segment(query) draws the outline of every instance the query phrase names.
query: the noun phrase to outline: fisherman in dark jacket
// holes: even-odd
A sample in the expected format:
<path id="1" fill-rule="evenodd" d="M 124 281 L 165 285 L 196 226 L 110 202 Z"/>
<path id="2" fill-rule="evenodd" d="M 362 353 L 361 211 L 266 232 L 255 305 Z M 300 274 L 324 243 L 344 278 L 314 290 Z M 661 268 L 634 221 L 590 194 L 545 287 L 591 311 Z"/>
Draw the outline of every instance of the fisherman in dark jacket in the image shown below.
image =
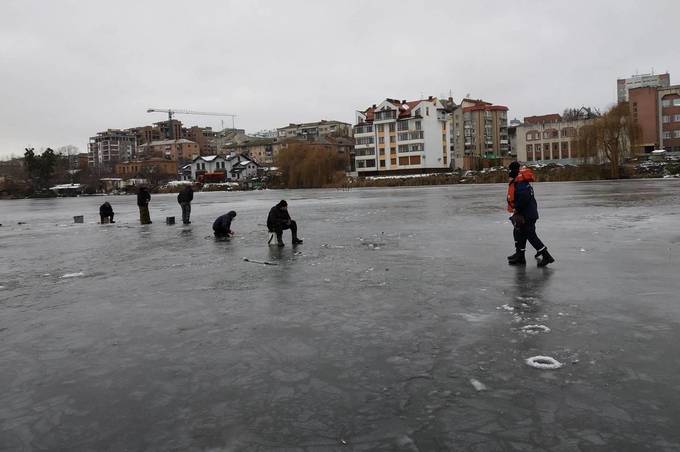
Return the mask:
<path id="1" fill-rule="evenodd" d="M 231 229 L 231 224 L 234 218 L 237 215 L 235 211 L 231 211 L 219 217 L 214 221 L 213 225 L 213 229 L 215 237 L 222 238 L 227 238 L 235 233 Z"/>
<path id="2" fill-rule="evenodd" d="M 513 265 L 526 265 L 525 250 L 527 240 L 537 250 L 535 257 L 539 267 L 544 267 L 555 261 L 543 243 L 538 237 L 535 230 L 535 224 L 539 217 L 533 189 L 530 183 L 534 181 L 533 174 L 529 168 L 520 168 L 520 164 L 514 160 L 509 166 L 509 182 L 507 196 L 507 210 L 513 214 L 510 218 L 513 225 L 513 233 L 516 251 L 513 255 L 508 256 L 508 264 Z"/>
<path id="3" fill-rule="evenodd" d="M 140 187 L 138 191 L 137 198 L 137 204 L 139 208 L 140 212 L 140 223 L 143 225 L 148 224 L 152 224 L 149 211 L 148 205 L 151 199 L 149 191 L 146 187 Z"/>
<path id="4" fill-rule="evenodd" d="M 193 199 L 193 191 L 192 186 L 188 185 L 177 195 L 177 200 L 181 207 L 182 211 L 182 218 L 183 224 L 187 225 L 191 223 L 190 219 L 191 209 L 191 202 Z"/>
<path id="5" fill-rule="evenodd" d="M 106 202 L 100 206 L 99 210 L 100 214 L 101 224 L 111 223 L 115 223 L 114 219 L 114 212 L 110 203 Z"/>
<path id="6" fill-rule="evenodd" d="M 292 241 L 293 245 L 301 244 L 303 241 L 297 237 L 297 223 L 291 219 L 287 209 L 287 202 L 282 200 L 270 210 L 267 220 L 267 226 L 270 233 L 276 233 L 277 241 L 278 246 L 284 246 L 283 239 L 283 231 L 289 229 L 291 230 L 292 236 Z"/>

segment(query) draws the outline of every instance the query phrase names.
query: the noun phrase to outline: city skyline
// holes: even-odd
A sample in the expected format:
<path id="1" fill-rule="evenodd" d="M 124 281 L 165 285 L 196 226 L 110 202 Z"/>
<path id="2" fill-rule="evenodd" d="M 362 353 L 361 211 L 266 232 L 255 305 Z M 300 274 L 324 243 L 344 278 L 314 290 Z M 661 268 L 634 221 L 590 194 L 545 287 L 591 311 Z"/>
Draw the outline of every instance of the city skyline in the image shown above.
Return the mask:
<path id="1" fill-rule="evenodd" d="M 562 112 L 563 108 L 585 105 L 604 109 L 616 101 L 616 80 L 636 73 L 661 72 L 680 73 L 680 68 L 671 46 L 660 44 L 672 41 L 672 24 L 664 19 L 680 11 L 680 4 L 666 0 L 644 5 L 628 1 L 588 3 L 579 1 L 561 5 L 524 1 L 509 5 L 500 1 L 482 5 L 453 2 L 353 2 L 308 4 L 301 2 L 204 2 L 192 10 L 180 1 L 172 8 L 153 2 L 141 5 L 123 1 L 114 5 L 59 2 L 8 2 L 0 19 L 0 45 L 2 105 L 0 112 L 0 158 L 22 154 L 25 147 L 58 147 L 71 144 L 86 152 L 88 138 L 102 129 L 135 127 L 164 120 L 164 115 L 145 113 L 149 107 L 229 112 L 238 115 L 235 126 L 251 132 L 324 119 L 353 123 L 356 108 L 383 98 L 453 97 L 457 103 L 467 96 L 509 106 L 508 119 Z M 185 125 L 221 126 L 220 118 L 177 116 Z M 231 126 L 231 118 L 224 118 L 225 127 Z"/>

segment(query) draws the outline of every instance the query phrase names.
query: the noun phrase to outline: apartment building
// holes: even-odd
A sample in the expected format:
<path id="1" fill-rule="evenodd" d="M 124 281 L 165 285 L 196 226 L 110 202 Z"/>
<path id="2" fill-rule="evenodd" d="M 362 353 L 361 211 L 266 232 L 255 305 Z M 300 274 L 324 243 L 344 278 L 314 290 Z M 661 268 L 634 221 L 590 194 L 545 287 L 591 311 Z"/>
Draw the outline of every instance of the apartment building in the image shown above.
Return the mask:
<path id="1" fill-rule="evenodd" d="M 169 160 L 162 158 L 152 158 L 144 160 L 133 160 L 115 164 L 115 174 L 120 177 L 129 178 L 139 176 L 137 175 L 145 176 L 152 172 L 157 177 L 173 178 L 177 176 L 177 162 L 173 160 Z"/>
<path id="2" fill-rule="evenodd" d="M 132 159 L 136 157 L 137 147 L 136 135 L 132 132 L 126 130 L 112 129 L 106 131 L 97 133 L 97 135 L 89 139 L 88 148 L 88 166 L 93 167 L 108 168 L 112 169 L 117 162 Z"/>
<path id="3" fill-rule="evenodd" d="M 496 160 L 510 157 L 510 148 L 507 117 L 508 106 L 497 105 L 481 100 L 463 99 L 460 105 L 455 106 L 451 115 L 452 134 L 451 139 L 451 146 L 454 156 L 454 166 L 463 169 L 479 169 L 483 164 L 483 160 Z"/>
<path id="4" fill-rule="evenodd" d="M 617 79 L 617 98 L 618 102 L 625 102 L 629 100 L 629 90 L 636 88 L 647 87 L 662 88 L 666 88 L 670 86 L 670 73 L 658 74 L 651 73 L 649 74 L 637 74 L 625 79 Z"/>
<path id="5" fill-rule="evenodd" d="M 393 173 L 414 173 L 426 170 L 444 170 L 450 167 L 449 138 L 450 130 L 447 111 L 441 101 L 433 97 L 412 101 L 387 99 L 362 111 L 357 111 L 354 129 L 354 167 L 360 176 Z"/>
<path id="6" fill-rule="evenodd" d="M 659 108 L 658 112 L 659 138 L 660 148 L 667 151 L 680 152 L 680 85 L 676 85 L 665 88 L 658 88 L 658 102 Z"/>
<path id="7" fill-rule="evenodd" d="M 141 158 L 163 158 L 182 162 L 191 160 L 200 154 L 199 146 L 195 142 L 185 139 L 179 139 L 175 140 L 165 140 L 155 141 L 139 146 L 139 152 L 138 153 Z"/>
<path id="8" fill-rule="evenodd" d="M 288 126 L 277 129 L 279 138 L 295 138 L 320 137 L 328 135 L 351 137 L 352 129 L 352 125 L 344 122 L 332 120 L 323 120 L 316 122 L 297 124 L 289 124 Z"/>
<path id="9" fill-rule="evenodd" d="M 576 146 L 576 140 L 581 128 L 593 122 L 595 119 L 582 119 L 565 122 L 559 114 L 548 115 L 525 117 L 523 124 L 516 127 L 517 151 L 517 160 L 521 162 L 543 162 L 576 163 L 578 158 Z"/>
<path id="10" fill-rule="evenodd" d="M 646 153 L 650 153 L 654 150 L 660 148 L 659 117 L 659 110 L 658 89 L 655 87 L 640 87 L 633 88 L 628 91 L 629 104 L 633 121 L 636 122 L 640 130 L 640 136 L 638 142 L 635 147 L 638 154 Z"/>

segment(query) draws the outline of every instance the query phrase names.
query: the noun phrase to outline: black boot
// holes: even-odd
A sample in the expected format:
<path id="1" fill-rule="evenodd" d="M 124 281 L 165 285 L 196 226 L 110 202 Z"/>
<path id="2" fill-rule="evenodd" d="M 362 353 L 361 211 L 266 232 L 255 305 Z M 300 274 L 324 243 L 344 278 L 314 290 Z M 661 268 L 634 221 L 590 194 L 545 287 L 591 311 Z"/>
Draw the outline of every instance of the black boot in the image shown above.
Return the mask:
<path id="1" fill-rule="evenodd" d="M 555 259 L 551 256 L 546 247 L 545 247 L 535 255 L 535 257 L 537 261 L 537 266 L 540 267 L 544 267 L 550 264 L 551 263 L 555 262 Z"/>
<path id="2" fill-rule="evenodd" d="M 304 241 L 296 237 L 294 239 L 293 237 L 292 244 L 295 245 L 302 244 L 303 242 Z"/>
<path id="3" fill-rule="evenodd" d="M 508 257 L 508 264 L 511 265 L 526 265 L 525 252 L 523 251 L 519 251 L 519 250 L 512 256 Z"/>

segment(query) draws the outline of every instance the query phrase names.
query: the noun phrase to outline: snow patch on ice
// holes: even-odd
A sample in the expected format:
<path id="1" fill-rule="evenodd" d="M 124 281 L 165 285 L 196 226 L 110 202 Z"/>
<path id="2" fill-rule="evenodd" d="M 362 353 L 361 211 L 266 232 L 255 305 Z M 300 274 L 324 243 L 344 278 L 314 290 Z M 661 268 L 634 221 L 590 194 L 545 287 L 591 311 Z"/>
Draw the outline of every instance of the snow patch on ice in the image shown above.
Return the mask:
<path id="1" fill-rule="evenodd" d="M 550 328 L 544 325 L 540 324 L 533 324 L 531 325 L 526 325 L 520 328 L 521 331 L 525 333 L 534 335 L 535 334 L 544 333 L 548 333 L 552 330 Z"/>
<path id="2" fill-rule="evenodd" d="M 478 380 L 473 378 L 472 378 L 469 380 L 472 386 L 478 391 L 483 391 L 488 389 L 487 386 Z"/>
<path id="3" fill-rule="evenodd" d="M 61 276 L 61 278 L 71 278 L 84 276 L 84 272 L 76 272 L 74 273 L 68 273 Z"/>
<path id="4" fill-rule="evenodd" d="M 525 360 L 526 364 L 534 368 L 548 370 L 559 369 L 564 365 L 552 357 L 539 355 L 537 356 L 531 357 Z"/>
<path id="5" fill-rule="evenodd" d="M 503 305 L 495 308 L 498 310 L 502 310 L 501 309 L 508 311 L 514 311 L 514 308 L 511 306 L 507 304 L 505 304 Z"/>

